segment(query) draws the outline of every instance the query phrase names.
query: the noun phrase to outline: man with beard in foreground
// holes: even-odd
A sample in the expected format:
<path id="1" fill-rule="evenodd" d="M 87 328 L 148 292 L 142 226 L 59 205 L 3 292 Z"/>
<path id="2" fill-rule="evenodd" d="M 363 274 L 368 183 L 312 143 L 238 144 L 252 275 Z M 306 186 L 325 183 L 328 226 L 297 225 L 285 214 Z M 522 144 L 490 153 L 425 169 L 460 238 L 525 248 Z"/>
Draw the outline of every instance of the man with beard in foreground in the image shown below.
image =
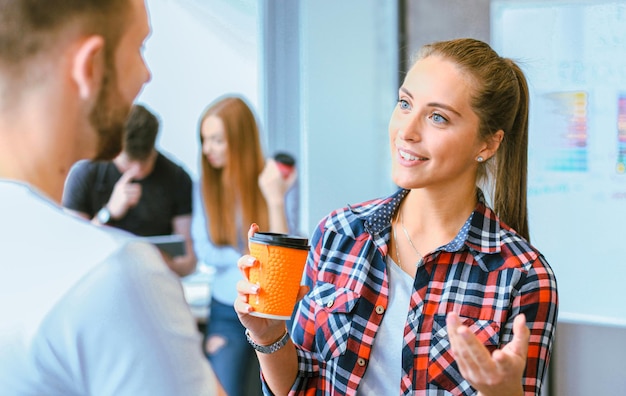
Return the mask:
<path id="1" fill-rule="evenodd" d="M 141 51 L 150 29 L 144 0 L 0 0 L 0 191 L 0 393 L 6 395 L 210 395 L 209 368 L 201 353 L 199 336 L 176 275 L 169 270 L 154 247 L 134 240 L 128 234 L 95 226 L 64 212 L 60 205 L 64 181 L 72 164 L 82 158 L 110 159 L 120 151 L 123 127 L 132 102 L 150 76 Z"/>

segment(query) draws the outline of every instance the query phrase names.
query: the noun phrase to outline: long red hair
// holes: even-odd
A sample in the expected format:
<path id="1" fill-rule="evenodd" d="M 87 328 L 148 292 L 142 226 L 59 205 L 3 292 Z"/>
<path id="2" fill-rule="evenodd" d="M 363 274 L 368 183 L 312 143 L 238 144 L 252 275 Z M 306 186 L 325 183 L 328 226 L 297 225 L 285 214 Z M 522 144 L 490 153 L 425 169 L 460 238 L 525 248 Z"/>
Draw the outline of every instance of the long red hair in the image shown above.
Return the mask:
<path id="1" fill-rule="evenodd" d="M 210 116 L 217 116 L 223 123 L 227 143 L 228 159 L 224 167 L 220 169 L 212 167 L 205 156 L 201 154 L 201 170 L 200 181 L 204 207 L 209 221 L 208 231 L 214 245 L 239 247 L 238 240 L 247 240 L 248 226 L 253 222 L 258 224 L 261 230 L 269 228 L 269 216 L 266 202 L 258 184 L 258 178 L 265 164 L 265 160 L 261 146 L 257 121 L 253 111 L 243 98 L 235 95 L 226 95 L 218 99 L 208 106 L 201 116 L 199 126 L 200 131 L 204 120 Z M 242 225 L 239 236 L 237 230 L 238 224 Z M 202 133 L 199 138 L 202 144 Z"/>

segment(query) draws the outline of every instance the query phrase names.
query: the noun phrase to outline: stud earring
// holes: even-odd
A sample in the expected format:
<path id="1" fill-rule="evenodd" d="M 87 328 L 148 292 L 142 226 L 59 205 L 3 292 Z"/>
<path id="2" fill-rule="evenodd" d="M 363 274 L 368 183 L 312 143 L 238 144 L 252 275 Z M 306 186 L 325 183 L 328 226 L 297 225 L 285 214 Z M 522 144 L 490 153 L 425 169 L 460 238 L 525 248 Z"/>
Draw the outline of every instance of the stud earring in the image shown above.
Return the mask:
<path id="1" fill-rule="evenodd" d="M 480 163 L 484 161 L 484 158 L 482 156 L 478 156 L 476 160 Z"/>

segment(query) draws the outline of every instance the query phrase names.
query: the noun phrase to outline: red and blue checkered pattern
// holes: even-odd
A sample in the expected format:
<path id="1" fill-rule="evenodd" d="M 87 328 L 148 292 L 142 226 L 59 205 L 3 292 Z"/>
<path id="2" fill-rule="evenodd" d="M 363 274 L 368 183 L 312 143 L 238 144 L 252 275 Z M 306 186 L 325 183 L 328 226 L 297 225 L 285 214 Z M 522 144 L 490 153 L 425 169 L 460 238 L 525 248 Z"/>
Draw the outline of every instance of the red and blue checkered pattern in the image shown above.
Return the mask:
<path id="1" fill-rule="evenodd" d="M 418 268 L 405 324 L 402 356 L 397 356 L 403 372 L 398 388 L 398 395 L 476 395 L 475 391 L 461 375 L 451 353 L 445 322 L 446 313 L 457 312 L 488 349 L 493 350 L 511 341 L 514 316 L 524 312 L 531 333 L 527 364 L 523 380 L 525 395 L 539 395 L 549 359 L 557 316 L 557 288 L 554 273 L 542 255 L 517 233 L 499 221 L 493 211 L 485 205 L 483 194 L 479 191 L 479 203 L 458 236 L 450 243 L 425 256 L 423 265 Z M 391 230 L 391 219 L 408 190 L 400 190 L 391 197 L 375 200 L 334 212 L 321 223 L 311 239 L 313 248 L 309 254 L 306 270 L 306 283 L 311 289 L 298 306 L 292 331 L 292 338 L 297 346 L 299 374 L 289 395 L 355 395 L 368 363 L 375 338 L 388 304 L 388 276 L 385 262 Z"/>

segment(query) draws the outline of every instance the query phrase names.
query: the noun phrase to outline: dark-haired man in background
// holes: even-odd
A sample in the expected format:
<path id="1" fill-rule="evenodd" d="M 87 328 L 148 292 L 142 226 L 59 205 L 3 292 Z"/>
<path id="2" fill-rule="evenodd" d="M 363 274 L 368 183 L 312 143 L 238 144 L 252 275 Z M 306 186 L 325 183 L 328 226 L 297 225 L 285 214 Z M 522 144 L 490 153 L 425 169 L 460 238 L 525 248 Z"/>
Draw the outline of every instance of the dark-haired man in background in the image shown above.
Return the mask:
<path id="1" fill-rule="evenodd" d="M 155 146 L 160 124 L 157 116 L 143 105 L 135 104 L 132 109 L 126 125 L 122 152 L 112 161 L 80 161 L 72 168 L 67 179 L 63 196 L 63 206 L 75 213 L 100 225 L 107 225 L 126 230 L 138 236 L 157 236 L 175 234 L 185 237 L 186 254 L 173 257 L 164 253 L 164 258 L 170 268 L 180 276 L 188 275 L 196 269 L 196 261 L 190 232 L 192 204 L 191 192 L 192 186 L 191 178 L 183 168 L 158 151 Z"/>

